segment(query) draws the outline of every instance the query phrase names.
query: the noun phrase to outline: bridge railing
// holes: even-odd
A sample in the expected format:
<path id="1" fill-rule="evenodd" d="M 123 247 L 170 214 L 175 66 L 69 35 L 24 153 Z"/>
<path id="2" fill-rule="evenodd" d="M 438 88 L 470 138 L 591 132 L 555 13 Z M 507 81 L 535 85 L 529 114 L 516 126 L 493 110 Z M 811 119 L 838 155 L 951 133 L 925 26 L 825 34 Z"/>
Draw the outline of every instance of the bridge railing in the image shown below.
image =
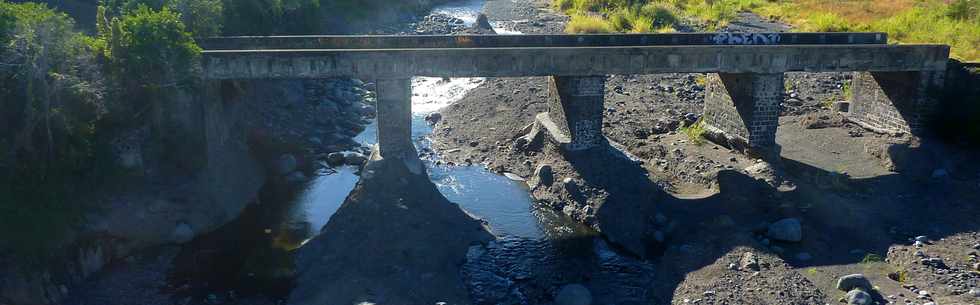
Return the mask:
<path id="1" fill-rule="evenodd" d="M 725 33 L 624 34 L 566 34 L 544 35 L 420 35 L 398 36 L 255 36 L 221 37 L 204 39 L 198 42 L 206 50 L 261 50 L 284 49 L 401 49 L 424 48 L 508 48 L 531 47 L 616 47 L 639 46 L 704 45 L 819 45 L 842 44 L 887 44 L 887 34 L 878 32 L 844 33 Z"/>

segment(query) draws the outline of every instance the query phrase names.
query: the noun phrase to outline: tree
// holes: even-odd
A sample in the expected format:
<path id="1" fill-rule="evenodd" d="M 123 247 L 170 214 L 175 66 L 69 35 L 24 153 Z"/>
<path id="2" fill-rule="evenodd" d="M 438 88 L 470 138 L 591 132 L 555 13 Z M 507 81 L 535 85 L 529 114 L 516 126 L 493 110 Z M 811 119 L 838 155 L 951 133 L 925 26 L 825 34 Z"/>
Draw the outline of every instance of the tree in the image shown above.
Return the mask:
<path id="1" fill-rule="evenodd" d="M 54 167 L 55 163 L 62 163 L 85 153 L 90 146 L 86 138 L 90 133 L 88 127 L 104 112 L 102 78 L 93 56 L 92 40 L 75 31 L 73 22 L 67 15 L 55 11 L 42 4 L 33 3 L 15 4 L 0 2 L 0 28 L 4 31 L 0 41 L 4 42 L 0 59 L 0 79 L 7 90 L 0 92 L 2 99 L 3 118 L 7 128 L 0 129 L 0 142 L 6 142 L 4 155 L 16 165 L 34 164 L 42 169 Z"/>

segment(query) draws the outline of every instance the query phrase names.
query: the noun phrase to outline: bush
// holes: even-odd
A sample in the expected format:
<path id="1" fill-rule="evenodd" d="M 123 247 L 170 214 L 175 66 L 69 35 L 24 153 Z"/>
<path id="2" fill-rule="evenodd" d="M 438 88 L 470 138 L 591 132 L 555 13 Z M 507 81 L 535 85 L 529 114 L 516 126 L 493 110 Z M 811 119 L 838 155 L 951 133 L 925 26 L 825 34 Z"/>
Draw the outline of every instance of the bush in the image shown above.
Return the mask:
<path id="1" fill-rule="evenodd" d="M 577 15 L 573 15 L 565 30 L 568 33 L 608 33 L 616 31 L 611 24 L 602 18 L 598 16 Z"/>
<path id="2" fill-rule="evenodd" d="M 106 55 L 127 90 L 150 90 L 148 98 L 159 92 L 159 88 L 170 87 L 190 80 L 194 73 L 201 50 L 195 43 L 191 35 L 185 28 L 178 14 L 166 7 L 156 12 L 146 6 L 142 5 L 134 11 L 119 18 L 114 18 L 107 27 L 101 27 L 102 33 L 108 44 Z"/>
<path id="3" fill-rule="evenodd" d="M 951 18 L 961 20 L 976 20 L 980 19 L 980 1 L 976 0 L 953 0 L 946 9 L 945 15 Z"/>
<path id="4" fill-rule="evenodd" d="M 650 18 L 655 25 L 662 26 L 675 24 L 678 20 L 673 9 L 663 4 L 655 2 L 644 4 L 640 11 L 640 15 Z"/>
<path id="5" fill-rule="evenodd" d="M 801 27 L 801 30 L 808 32 L 844 32 L 852 30 L 852 26 L 845 20 L 841 17 L 833 13 L 813 13 Z"/>
<path id="6" fill-rule="evenodd" d="M 630 22 L 631 26 L 630 31 L 634 33 L 645 33 L 654 32 L 654 19 L 646 16 L 635 15 Z"/>

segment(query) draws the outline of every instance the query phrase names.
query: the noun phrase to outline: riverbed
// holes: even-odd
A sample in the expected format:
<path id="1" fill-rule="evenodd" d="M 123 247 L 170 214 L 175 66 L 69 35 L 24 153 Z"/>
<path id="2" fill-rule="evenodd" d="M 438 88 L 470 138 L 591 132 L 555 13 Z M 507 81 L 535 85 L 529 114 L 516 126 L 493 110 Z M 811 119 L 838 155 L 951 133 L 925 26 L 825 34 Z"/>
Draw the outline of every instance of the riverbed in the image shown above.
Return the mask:
<path id="1" fill-rule="evenodd" d="M 626 304 L 648 300 L 653 274 L 652 264 L 621 255 L 592 230 L 549 208 L 534 205 L 524 181 L 492 172 L 478 163 L 462 165 L 441 162 L 439 154 L 453 152 L 432 152 L 429 136 L 433 130 L 424 118 L 461 99 L 470 91 L 486 83 L 484 78 L 441 78 L 417 77 L 412 80 L 412 136 L 417 149 L 422 153 L 428 175 L 445 197 L 472 215 L 485 221 L 497 239 L 488 245 L 471 247 L 462 273 L 476 304 L 539 304 L 551 302 L 560 287 L 574 282 L 588 286 L 597 301 Z M 237 220 L 214 234 L 199 239 L 187 247 L 178 258 L 178 266 L 196 266 L 189 270 L 178 268 L 175 278 L 181 283 L 194 282 L 193 287 L 206 286 L 190 294 L 205 299 L 237 294 L 265 295 L 274 299 L 284 298 L 289 290 L 288 278 L 294 273 L 288 254 L 316 236 L 344 201 L 359 179 L 357 169 L 349 166 L 331 168 L 323 165 L 309 182 L 293 191 L 268 191 Z M 470 0 L 435 7 L 432 14 L 446 14 L 472 25 L 483 8 L 485 0 Z M 378 126 L 373 122 L 353 140 L 368 148 L 376 143 Z M 502 27 L 505 22 L 494 22 L 495 30 L 500 34 L 522 34 Z M 201 267 L 201 261 L 209 262 L 208 267 Z M 203 259 L 201 253 L 212 253 Z"/>

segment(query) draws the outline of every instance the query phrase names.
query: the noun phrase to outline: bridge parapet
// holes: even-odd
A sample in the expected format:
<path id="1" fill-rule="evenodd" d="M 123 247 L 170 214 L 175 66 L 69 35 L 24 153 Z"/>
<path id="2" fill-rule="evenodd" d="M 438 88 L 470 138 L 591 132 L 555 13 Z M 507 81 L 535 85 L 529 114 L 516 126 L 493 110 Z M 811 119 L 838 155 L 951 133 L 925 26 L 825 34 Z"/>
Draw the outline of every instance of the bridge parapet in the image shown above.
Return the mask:
<path id="1" fill-rule="evenodd" d="M 942 76 L 948 60 L 949 47 L 945 45 L 888 45 L 885 33 L 693 33 L 688 34 L 590 35 L 537 35 L 399 36 L 326 36 L 236 37 L 203 40 L 203 78 L 210 80 L 269 79 L 288 79 L 344 77 L 378 80 L 379 151 L 381 156 L 415 160 L 415 152 L 410 140 L 410 78 L 417 76 L 454 77 L 506 77 L 551 76 L 551 109 L 545 117 L 554 139 L 565 149 L 572 151 L 593 148 L 601 136 L 604 74 L 709 73 L 704 123 L 753 149 L 764 150 L 773 147 L 785 72 L 864 72 L 855 79 L 855 119 L 868 122 L 869 126 L 917 132 L 936 103 L 926 92 L 942 85 Z M 586 87 L 599 89 L 586 92 L 581 91 Z M 409 162 L 410 169 L 419 164 Z"/>
<path id="2" fill-rule="evenodd" d="M 368 36 L 250 36 L 206 38 L 198 42 L 205 50 L 253 50 L 314 49 L 408 49 L 431 48 L 509 48 L 532 47 L 611 47 L 673 45 L 817 45 L 840 44 L 887 44 L 887 33 L 733 33 L 723 32 L 719 33 L 626 34 L 585 34 L 563 35 L 442 35 Z"/>

